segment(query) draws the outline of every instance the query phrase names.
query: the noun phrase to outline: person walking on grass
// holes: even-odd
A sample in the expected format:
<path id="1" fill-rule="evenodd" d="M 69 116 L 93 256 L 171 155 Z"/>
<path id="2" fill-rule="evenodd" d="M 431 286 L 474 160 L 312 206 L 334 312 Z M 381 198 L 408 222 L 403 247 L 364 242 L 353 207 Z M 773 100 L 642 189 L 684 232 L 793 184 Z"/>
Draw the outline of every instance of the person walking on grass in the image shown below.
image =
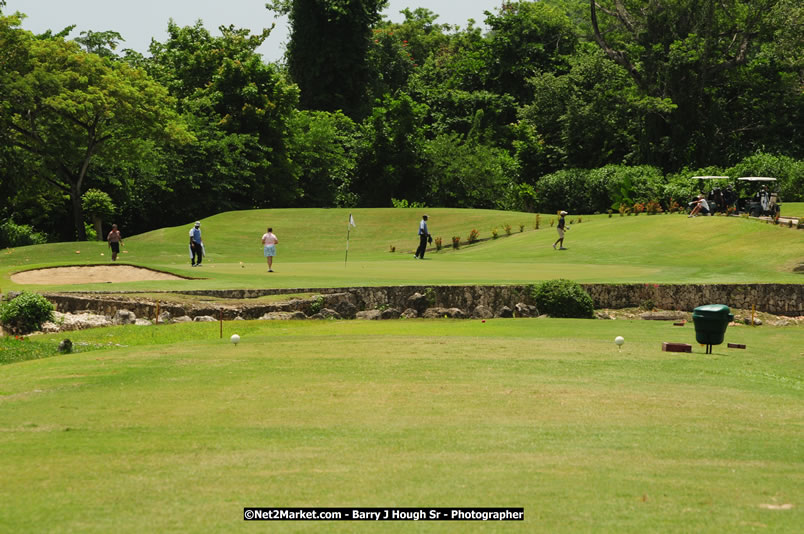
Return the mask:
<path id="1" fill-rule="evenodd" d="M 565 217 L 568 213 L 566 211 L 562 211 L 558 214 L 560 215 L 557 228 L 559 239 L 552 245 L 555 250 L 557 245 L 559 245 L 559 250 L 567 250 L 563 245 L 565 230 L 568 230 L 570 228 L 565 228 Z"/>
<path id="2" fill-rule="evenodd" d="M 203 244 L 200 227 L 201 225 L 200 221 L 196 221 L 193 228 L 190 231 L 191 266 L 196 267 L 201 267 L 204 252 L 203 249 Z"/>
<path id="3" fill-rule="evenodd" d="M 272 231 L 272 227 L 268 227 L 266 233 L 262 237 L 262 242 L 264 249 L 264 256 L 266 257 L 268 268 L 268 272 L 273 272 L 272 267 L 273 258 L 276 254 L 276 246 L 278 243 L 278 239 Z"/>
<path id="4" fill-rule="evenodd" d="M 107 237 L 108 246 L 109 246 L 112 252 L 112 261 L 116 261 L 118 255 L 120 251 L 120 248 L 123 244 L 121 234 L 116 224 L 112 224 L 112 229 L 109 233 Z"/>
<path id="5" fill-rule="evenodd" d="M 426 249 L 428 242 L 432 242 L 432 238 L 429 233 L 427 224 L 428 216 L 425 214 L 420 222 L 418 234 L 419 236 L 419 245 L 415 253 L 414 257 L 417 259 L 424 259 Z"/>

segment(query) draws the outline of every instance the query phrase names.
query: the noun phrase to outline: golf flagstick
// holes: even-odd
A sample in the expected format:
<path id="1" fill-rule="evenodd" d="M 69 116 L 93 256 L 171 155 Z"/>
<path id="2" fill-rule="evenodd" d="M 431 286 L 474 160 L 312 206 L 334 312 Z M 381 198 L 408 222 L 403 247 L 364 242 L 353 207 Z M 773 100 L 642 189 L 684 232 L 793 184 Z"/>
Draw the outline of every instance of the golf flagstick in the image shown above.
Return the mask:
<path id="1" fill-rule="evenodd" d="M 349 240 L 350 234 L 350 230 L 352 226 L 356 226 L 354 219 L 351 213 L 349 215 L 349 220 L 347 224 L 347 237 L 346 248 L 345 263 L 345 267 L 348 260 Z"/>

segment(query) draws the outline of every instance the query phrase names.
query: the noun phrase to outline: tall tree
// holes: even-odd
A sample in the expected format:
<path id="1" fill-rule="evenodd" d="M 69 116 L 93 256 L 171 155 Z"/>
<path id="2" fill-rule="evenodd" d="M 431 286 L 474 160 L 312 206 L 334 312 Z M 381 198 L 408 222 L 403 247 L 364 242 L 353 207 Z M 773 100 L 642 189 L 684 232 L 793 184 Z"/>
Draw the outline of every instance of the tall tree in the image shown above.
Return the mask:
<path id="1" fill-rule="evenodd" d="M 762 44 L 773 40 L 773 29 L 771 25 L 778 0 L 630 0 L 590 0 L 590 15 L 595 40 L 608 57 L 626 70 L 644 95 L 660 99 L 671 99 L 673 110 L 658 110 L 647 115 L 641 149 L 644 161 L 672 169 L 689 162 L 700 166 L 711 163 L 712 154 L 718 153 L 718 144 L 725 136 L 738 135 L 738 131 L 724 131 L 712 126 L 719 124 L 720 109 L 715 97 L 719 88 L 728 84 L 728 72 L 745 65 L 759 50 Z"/>
<path id="2" fill-rule="evenodd" d="M 118 32 L 112 31 L 95 32 L 90 30 L 81 32 L 79 37 L 75 38 L 74 41 L 85 48 L 87 52 L 99 55 L 103 57 L 112 58 L 116 57 L 115 51 L 119 42 L 124 40 Z"/>
<path id="3" fill-rule="evenodd" d="M 487 40 L 489 88 L 499 93 L 511 94 L 522 104 L 528 103 L 532 95 L 531 86 L 526 82 L 530 77 L 543 72 L 560 74 L 569 70 L 568 59 L 573 55 L 578 40 L 570 19 L 562 11 L 543 2 L 505 2 L 496 13 L 486 12 L 486 23 L 490 29 Z"/>
<path id="4" fill-rule="evenodd" d="M 353 192 L 359 196 L 362 205 L 369 207 L 380 207 L 389 206 L 392 198 L 420 201 L 425 196 L 423 153 L 424 131 L 421 125 L 427 111 L 426 106 L 415 102 L 410 96 L 404 93 L 400 93 L 394 97 L 386 96 L 381 103 L 372 110 L 372 115 L 364 120 L 361 130 L 362 137 L 365 143 L 359 151 L 357 175 L 353 187 Z"/>
<path id="5" fill-rule="evenodd" d="M 637 160 L 635 149 L 641 130 L 641 115 L 657 109 L 658 103 L 639 95 L 635 85 L 624 69 L 608 60 L 601 50 L 588 46 L 589 50 L 579 53 L 570 61 L 571 69 L 567 74 L 542 73 L 530 79 L 534 95 L 532 103 L 521 108 L 516 129 L 517 139 L 514 144 L 527 181 L 532 184 L 539 176 L 567 167 L 592 168 L 610 163 L 633 162 Z"/>
<path id="6" fill-rule="evenodd" d="M 326 207 L 339 206 L 350 207 L 357 204 L 357 199 L 350 190 L 355 173 L 356 159 L 355 141 L 357 125 L 350 119 L 339 112 L 333 113 L 301 110 L 294 113 L 290 130 L 289 153 L 294 167 L 298 168 L 300 196 L 296 204 L 303 207 Z"/>
<path id="7" fill-rule="evenodd" d="M 11 144 L 36 155 L 41 164 L 40 177 L 52 185 L 69 194 L 76 234 L 79 240 L 86 240 L 81 196 L 92 159 L 104 152 L 114 152 L 117 158 L 127 158 L 127 144 L 143 139 L 159 137 L 180 140 L 190 140 L 172 108 L 172 102 L 165 89 L 155 82 L 143 71 L 82 51 L 77 43 L 64 41 L 61 37 L 36 38 L 32 33 L 19 29 L 19 19 L 14 17 L 0 17 L 0 49 L 10 61 L 0 73 L 0 124 Z"/>
<path id="8" fill-rule="evenodd" d="M 341 110 L 353 120 L 360 120 L 367 115 L 370 106 L 366 101 L 371 72 L 366 59 L 372 38 L 371 28 L 381 19 L 380 13 L 386 6 L 389 0 L 275 0 L 265 6 L 279 13 L 288 15 L 290 24 L 290 37 L 286 53 L 287 64 L 291 76 L 300 89 L 300 104 L 303 109 L 333 111 Z"/>
<path id="9" fill-rule="evenodd" d="M 199 22 L 192 26 L 181 27 L 170 21 L 168 25 L 168 38 L 164 43 L 154 42 L 151 46 L 152 57 L 147 68 L 177 98 L 178 108 L 184 115 L 198 142 L 173 151 L 169 165 L 177 179 L 170 185 L 177 202 L 176 212 L 179 217 L 194 218 L 223 210 L 290 206 L 299 195 L 297 179 L 287 153 L 288 128 L 298 97 L 298 89 L 285 78 L 276 66 L 264 63 L 256 50 L 269 34 L 270 28 L 252 36 L 249 30 L 220 26 L 221 36 L 214 36 Z"/>

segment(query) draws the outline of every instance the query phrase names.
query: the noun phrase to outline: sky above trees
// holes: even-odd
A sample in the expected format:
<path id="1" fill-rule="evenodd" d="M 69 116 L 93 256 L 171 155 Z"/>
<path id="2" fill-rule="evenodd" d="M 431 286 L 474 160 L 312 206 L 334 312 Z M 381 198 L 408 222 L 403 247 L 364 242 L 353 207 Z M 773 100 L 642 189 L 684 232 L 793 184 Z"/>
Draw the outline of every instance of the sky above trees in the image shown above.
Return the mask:
<path id="1" fill-rule="evenodd" d="M 180 26 L 192 25 L 200 18 L 205 27 L 216 35 L 218 26 L 231 24 L 240 28 L 248 28 L 257 33 L 275 23 L 275 29 L 258 50 L 266 61 L 274 61 L 282 58 L 288 38 L 287 17 L 276 16 L 265 8 L 265 0 L 230 0 L 226 2 L 200 2 L 196 0 L 140 0 L 136 2 L 111 2 L 107 0 L 75 0 L 68 2 L 56 0 L 7 0 L 6 13 L 21 12 L 28 16 L 22 27 L 38 34 L 49 29 L 56 31 L 73 24 L 77 26 L 69 37 L 76 37 L 83 31 L 117 31 L 125 39 L 120 48 L 130 48 L 145 54 L 152 37 L 163 42 L 167 36 L 167 24 L 170 17 Z M 439 15 L 438 23 L 466 26 L 468 19 L 473 18 L 479 26 L 483 26 L 484 11 L 493 11 L 501 5 L 501 0 L 390 0 L 389 7 L 383 14 L 392 21 L 399 22 L 405 19 L 399 13 L 402 9 L 424 7 Z"/>

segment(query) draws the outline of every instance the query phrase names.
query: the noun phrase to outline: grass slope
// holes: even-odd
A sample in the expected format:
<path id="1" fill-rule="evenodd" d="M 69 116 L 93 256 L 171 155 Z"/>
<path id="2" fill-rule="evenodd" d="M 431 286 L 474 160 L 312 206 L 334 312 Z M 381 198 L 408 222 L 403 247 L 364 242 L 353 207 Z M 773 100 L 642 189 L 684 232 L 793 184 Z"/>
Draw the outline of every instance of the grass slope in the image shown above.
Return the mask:
<path id="1" fill-rule="evenodd" d="M 583 216 L 583 224 L 574 224 L 566 237 L 567 252 L 551 249 L 557 233 L 549 224 L 556 217 L 543 214 L 539 231 L 534 230 L 535 214 L 481 210 L 429 209 L 431 234 L 442 237 L 445 246 L 457 235 L 465 241 L 473 227 L 480 232 L 480 238 L 489 238 L 494 227 L 504 236 L 503 225 L 513 226 L 513 236 L 429 254 L 424 262 L 413 260 L 412 252 L 417 243 L 416 232 L 422 209 L 352 209 L 358 227 L 351 230 L 348 264 L 344 265 L 348 209 L 290 209 L 226 212 L 204 220 L 202 228 L 208 256 L 202 269 L 190 269 L 187 247 L 189 225 L 162 229 L 125 239 L 123 262 L 205 279 L 199 280 L 121 283 L 113 286 L 122 289 L 192 289 L 266 287 L 325 287 L 363 285 L 434 284 L 486 284 L 527 283 L 561 276 L 583 282 L 644 282 L 659 283 L 712 282 L 802 282 L 802 275 L 791 272 L 804 261 L 804 240 L 798 231 L 740 218 L 706 217 L 691 219 L 678 215 L 625 217 Z M 8 279 L 11 273 L 26 268 L 65 264 L 108 263 L 108 250 L 103 242 L 53 244 L 0 251 L 0 281 L 2 289 L 22 289 Z M 280 239 L 274 274 L 267 275 L 259 238 L 270 224 Z M 37 286 L 33 289 L 111 289 L 109 284 L 65 286 Z M 525 233 L 518 233 L 520 223 L 525 225 Z"/>
<path id="2" fill-rule="evenodd" d="M 804 521 L 801 504 L 804 449 L 801 430 L 803 327 L 730 327 L 726 340 L 748 345 L 741 352 L 716 346 L 714 355 L 661 353 L 661 341 L 694 342 L 693 330 L 656 322 L 517 319 L 480 321 L 298 322 L 226 322 L 225 338 L 236 330 L 244 338 L 238 347 L 218 338 L 217 324 L 183 324 L 149 328 L 121 327 L 71 333 L 73 341 L 93 351 L 2 366 L 0 384 L 0 517 L 7 532 L 207 532 L 254 531 L 242 518 L 243 506 L 523 506 L 527 523 L 483 524 L 483 531 L 596 532 L 795 532 Z M 370 523 L 279 523 L 269 526 L 276 532 L 378 532 Z M 469 524 L 384 523 L 382 531 L 465 532 Z M 55 344 L 59 338 L 43 335 L 30 343 Z M 612 341 L 617 334 L 627 339 L 621 352 Z M 787 503 L 792 509 L 772 510 Z"/>

